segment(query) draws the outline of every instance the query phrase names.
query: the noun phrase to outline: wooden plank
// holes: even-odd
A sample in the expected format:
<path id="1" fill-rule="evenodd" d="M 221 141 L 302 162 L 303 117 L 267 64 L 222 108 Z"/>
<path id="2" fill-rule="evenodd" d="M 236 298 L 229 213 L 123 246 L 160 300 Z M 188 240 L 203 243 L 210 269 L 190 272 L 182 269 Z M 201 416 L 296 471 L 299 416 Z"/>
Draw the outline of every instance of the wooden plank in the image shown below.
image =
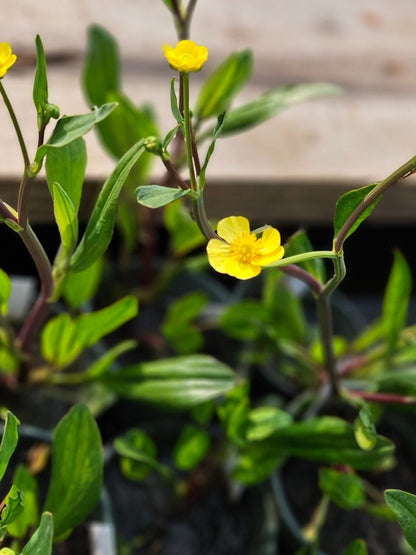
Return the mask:
<path id="1" fill-rule="evenodd" d="M 254 51 L 255 65 L 253 79 L 240 95 L 238 103 L 249 100 L 271 87 L 289 82 L 328 81 L 340 84 L 345 88 L 344 95 L 335 98 L 315 100 L 293 108 L 267 123 L 242 135 L 219 141 L 208 172 L 208 208 L 214 217 L 239 212 L 257 217 L 261 214 L 286 220 L 331 221 L 335 199 L 343 190 L 382 179 L 414 154 L 416 141 L 416 93 L 414 34 L 416 23 L 416 4 L 411 0 L 367 0 L 357 3 L 340 0 L 316 0 L 311 8 L 310 0 L 235 0 L 204 2 L 200 0 L 195 13 L 192 38 L 208 45 L 210 52 L 208 64 L 201 73 L 192 76 L 194 99 L 199 84 L 212 68 L 231 51 L 250 46 Z M 31 96 L 35 59 L 34 36 L 41 33 L 49 61 L 49 87 L 51 100 L 59 105 L 63 114 L 82 113 L 88 108 L 79 85 L 88 24 L 103 24 L 118 39 L 123 62 L 123 81 L 126 92 L 139 104 L 151 100 L 156 108 L 162 133 L 172 127 L 167 88 L 172 74 L 161 54 L 161 43 L 176 41 L 168 11 L 161 0 L 120 0 L 116 3 L 109 0 L 62 0 L 58 3 L 46 0 L 36 5 L 27 0 L 9 5 L 7 32 L 3 32 L 2 39 L 10 41 L 19 57 L 18 62 L 3 81 L 12 100 L 32 155 L 36 147 L 36 117 Z M 2 153 L 0 168 L 0 194 L 6 200 L 12 197 L 22 171 L 21 155 L 4 107 L 0 106 L 0 142 Z M 89 154 L 87 191 L 96 191 L 95 185 L 105 179 L 114 166 L 91 132 L 87 138 Z M 399 188 L 391 202 L 381 204 L 376 213 L 390 221 L 410 221 L 414 200 L 413 183 Z M 34 221 L 51 218 L 50 204 L 41 205 L 47 196 L 46 187 L 40 182 L 32 191 Z M 85 210 L 89 209 L 94 195 L 87 195 Z M 155 180 L 162 170 L 156 165 Z M 309 209 L 316 198 L 317 209 Z"/>

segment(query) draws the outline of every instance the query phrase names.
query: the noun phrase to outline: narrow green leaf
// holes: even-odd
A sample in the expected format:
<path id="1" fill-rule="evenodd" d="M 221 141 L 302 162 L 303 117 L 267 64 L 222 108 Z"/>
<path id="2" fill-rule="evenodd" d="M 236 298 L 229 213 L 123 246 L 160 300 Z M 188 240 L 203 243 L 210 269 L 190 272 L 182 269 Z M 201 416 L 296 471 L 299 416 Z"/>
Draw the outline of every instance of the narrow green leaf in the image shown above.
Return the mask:
<path id="1" fill-rule="evenodd" d="M 285 255 L 286 257 L 313 251 L 313 247 L 305 230 L 299 230 L 291 236 L 285 245 Z M 303 268 L 322 283 L 325 283 L 326 279 L 326 273 L 323 259 L 317 258 L 298 263 L 298 265 Z"/>
<path id="2" fill-rule="evenodd" d="M 53 529 L 54 525 L 52 513 L 46 512 L 42 514 L 41 521 L 39 526 L 29 541 L 23 549 L 21 555 L 52 555 Z"/>
<path id="3" fill-rule="evenodd" d="M 350 543 L 349 546 L 343 551 L 343 555 L 368 555 L 368 552 L 365 541 L 361 539 L 357 539 Z"/>
<path id="4" fill-rule="evenodd" d="M 393 265 L 390 274 L 383 300 L 382 322 L 384 333 L 386 339 L 390 350 L 393 350 L 397 345 L 400 332 L 406 324 L 408 310 L 412 286 L 412 276 L 408 265 L 404 257 L 399 251 L 395 251 Z"/>
<path id="5" fill-rule="evenodd" d="M 85 140 L 81 137 L 59 148 L 48 149 L 45 165 L 46 174 L 49 187 L 52 195 L 53 184 L 56 182 L 63 188 L 73 204 L 76 213 L 78 213 L 81 197 L 87 161 L 87 154 Z"/>
<path id="6" fill-rule="evenodd" d="M 177 122 L 182 127 L 184 123 L 184 119 L 180 111 L 178 106 L 178 102 L 175 90 L 175 78 L 172 78 L 170 88 L 170 96 L 171 110 L 174 117 Z"/>
<path id="7" fill-rule="evenodd" d="M 191 193 L 191 189 L 184 190 L 179 188 L 174 188 L 157 185 L 142 185 L 136 189 L 137 201 L 142 205 L 151 208 L 159 208 L 168 204 L 178 199 Z"/>
<path id="8" fill-rule="evenodd" d="M 406 540 L 413 549 L 416 550 L 416 496 L 412 494 L 399 490 L 390 489 L 385 491 L 384 495 L 386 503 L 394 513 L 404 533 Z"/>
<path id="9" fill-rule="evenodd" d="M 111 175 L 105 183 L 100 193 L 89 221 L 84 235 L 73 256 L 72 256 L 70 269 L 73 271 L 81 271 L 87 268 L 103 255 L 111 240 L 113 233 L 118 199 L 123 185 L 131 169 L 144 152 L 143 140 L 139 140 L 119 161 Z"/>
<path id="10" fill-rule="evenodd" d="M 10 458 L 14 451 L 17 445 L 18 437 L 18 426 L 20 423 L 18 419 L 9 411 L 7 411 L 5 421 L 4 429 L 2 439 L 0 446 L 0 482 L 3 477 L 8 465 Z"/>
<path id="11" fill-rule="evenodd" d="M 50 485 L 45 503 L 45 510 L 51 512 L 54 516 L 54 534 L 55 540 L 64 539 L 72 530 L 84 520 L 97 504 L 101 491 L 103 475 L 103 449 L 99 430 L 87 407 L 82 405 L 77 405 L 71 409 L 54 430 L 52 442 L 52 464 Z"/>
<path id="12" fill-rule="evenodd" d="M 48 91 L 47 72 L 46 59 L 42 42 L 40 36 L 37 34 L 35 41 L 37 54 L 36 61 L 36 67 L 33 91 L 33 100 L 38 114 L 42 114 L 44 108 L 48 102 Z"/>
<path id="13" fill-rule="evenodd" d="M 274 116 L 279 112 L 292 106 L 315 97 L 330 95 L 339 94 L 340 89 L 335 86 L 323 83 L 309 83 L 311 84 L 290 85 L 276 88 L 269 91 L 252 101 L 235 108 L 228 111 L 222 132 L 223 136 L 238 132 L 255 126 Z"/>
<path id="14" fill-rule="evenodd" d="M 346 510 L 351 510 L 359 508 L 363 506 L 365 502 L 365 492 L 360 478 L 356 475 L 352 473 L 343 472 L 330 468 L 321 468 L 319 472 L 319 486 L 324 493 L 338 506 Z"/>
<path id="15" fill-rule="evenodd" d="M 113 347 L 107 349 L 104 354 L 89 367 L 85 374 L 86 379 L 90 378 L 94 379 L 108 371 L 117 358 L 121 355 L 137 346 L 137 342 L 134 340 L 126 340 L 117 344 Z"/>
<path id="16" fill-rule="evenodd" d="M 248 80 L 252 71 L 252 54 L 250 50 L 243 51 L 230 54 L 211 74 L 205 82 L 201 89 L 196 103 L 195 112 L 196 117 L 201 120 L 206 119 L 212 116 L 217 116 L 228 108 L 231 102 L 234 97 Z"/>
<path id="17" fill-rule="evenodd" d="M 71 309 L 78 309 L 88 301 L 92 299 L 98 288 L 102 274 L 104 263 L 103 258 L 99 258 L 85 270 L 78 272 L 69 272 L 65 278 L 63 289 L 63 297 Z"/>
<path id="18" fill-rule="evenodd" d="M 220 327 L 230 336 L 237 339 L 252 341 L 264 334 L 264 330 L 271 322 L 271 317 L 269 309 L 261 303 L 257 301 L 247 299 L 230 305 L 226 308 L 220 319 Z"/>
<path id="19" fill-rule="evenodd" d="M 200 187 L 203 188 L 205 184 L 205 176 L 207 167 L 210 159 L 214 151 L 217 138 L 219 137 L 223 128 L 224 123 L 226 115 L 225 112 L 218 116 L 217 124 L 214 130 L 210 145 L 209 145 L 204 162 L 201 168 L 199 179 L 200 181 Z"/>
<path id="20" fill-rule="evenodd" d="M 185 410 L 224 394 L 235 385 L 235 375 L 229 367 L 208 355 L 200 355 L 192 355 L 147 362 L 129 366 L 100 377 L 101 381 L 114 392 L 124 397 L 143 401 L 177 409 Z"/>
<path id="21" fill-rule="evenodd" d="M 180 200 L 165 206 L 164 213 L 164 223 L 169 233 L 170 238 L 175 255 L 182 257 L 196 248 L 206 243 L 206 240 L 195 221 L 191 217 L 190 213 L 183 204 Z"/>
<path id="22" fill-rule="evenodd" d="M 173 455 L 175 466 L 179 469 L 185 471 L 189 471 L 195 468 L 204 458 L 209 450 L 210 442 L 210 437 L 207 431 L 204 430 L 193 425 L 187 425 L 184 428 L 175 444 L 173 451 Z"/>
<path id="23" fill-rule="evenodd" d="M 6 315 L 8 308 L 8 302 L 11 292 L 11 281 L 9 277 L 6 272 L 4 272 L 0 267 L 0 314 Z"/>
<path id="24" fill-rule="evenodd" d="M 48 141 L 43 145 L 39 147 L 36 153 L 35 160 L 39 168 L 43 159 L 49 150 L 53 148 L 58 148 L 64 146 L 88 133 L 94 125 L 106 118 L 116 107 L 116 103 L 103 104 L 100 108 L 95 108 L 87 114 L 71 116 L 65 116 L 59 119 Z"/>
<path id="25" fill-rule="evenodd" d="M 24 510 L 18 518 L 8 526 L 8 532 L 11 536 L 19 538 L 24 538 L 30 528 L 36 525 L 39 518 L 38 495 L 38 488 L 36 480 L 25 465 L 20 464 L 17 468 L 14 474 L 13 481 L 14 486 L 24 494 L 23 502 Z"/>
<path id="26" fill-rule="evenodd" d="M 121 64 L 119 51 L 117 42 L 111 34 L 101 26 L 95 24 L 90 26 L 88 30 L 88 40 L 87 53 L 83 73 L 83 83 L 86 94 L 90 102 L 94 105 L 101 105 L 107 101 L 107 93 L 119 91 L 120 87 L 120 72 Z"/>
<path id="27" fill-rule="evenodd" d="M 334 238 L 336 238 L 342 227 L 352 213 L 378 184 L 377 182 L 358 189 L 350 190 L 339 198 L 336 205 L 334 220 Z M 349 237 L 359 226 L 366 218 L 368 218 L 379 201 L 382 197 L 378 197 L 374 202 L 367 207 L 350 228 L 345 238 Z"/>
<path id="28" fill-rule="evenodd" d="M 59 183 L 55 182 L 52 186 L 52 196 L 54 207 L 54 212 L 55 218 L 59 231 L 62 244 L 66 252 L 72 252 L 76 245 L 78 236 L 78 222 L 76 210 L 70 198 L 64 189 Z"/>
<path id="29" fill-rule="evenodd" d="M 128 296 L 98 311 L 82 314 L 75 318 L 71 318 L 69 314 L 63 313 L 50 320 L 43 329 L 41 337 L 41 348 L 42 356 L 49 362 L 61 367 L 68 365 L 76 359 L 83 350 L 89 347 L 116 329 L 135 316 L 138 310 L 137 298 Z"/>

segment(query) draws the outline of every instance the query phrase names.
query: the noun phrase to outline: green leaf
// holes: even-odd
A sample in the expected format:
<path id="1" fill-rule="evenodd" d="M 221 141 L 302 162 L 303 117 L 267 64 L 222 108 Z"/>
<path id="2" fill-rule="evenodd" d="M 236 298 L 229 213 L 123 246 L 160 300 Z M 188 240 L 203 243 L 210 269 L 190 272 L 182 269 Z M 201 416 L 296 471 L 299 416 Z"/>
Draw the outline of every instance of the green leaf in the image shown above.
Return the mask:
<path id="1" fill-rule="evenodd" d="M 55 182 L 52 187 L 52 196 L 54 207 L 54 212 L 55 218 L 59 231 L 62 244 L 66 252 L 72 252 L 76 245 L 78 234 L 78 222 L 76 210 L 70 198 L 63 188 L 59 183 Z"/>
<path id="2" fill-rule="evenodd" d="M 206 240 L 195 221 L 192 218 L 188 210 L 184 206 L 182 200 L 165 206 L 164 213 L 164 223 L 169 233 L 171 243 L 175 255 L 182 257 L 198 247 L 205 244 Z"/>
<path id="3" fill-rule="evenodd" d="M 101 376 L 100 380 L 115 393 L 124 397 L 156 404 L 169 408 L 185 410 L 224 394 L 234 386 L 235 376 L 229 367 L 209 356 L 200 354 L 159 360 L 135 364 Z"/>
<path id="4" fill-rule="evenodd" d="M 23 510 L 23 493 L 19 491 L 15 484 L 13 484 L 5 499 L 5 504 L 3 509 L 1 512 L 1 527 L 7 527 L 17 519 L 21 514 Z"/>
<path id="5" fill-rule="evenodd" d="M 249 393 L 249 381 L 244 381 L 229 391 L 228 391 L 222 404 L 219 405 L 217 411 L 220 420 L 224 427 L 229 440 L 239 446 L 245 445 L 246 441 L 246 437 L 249 421 L 250 408 Z"/>
<path id="6" fill-rule="evenodd" d="M 0 314 L 6 315 L 8 308 L 8 302 L 11 292 L 11 281 L 6 272 L 4 272 L 0 267 Z"/>
<path id="7" fill-rule="evenodd" d="M 184 119 L 180 111 L 178 106 L 178 102 L 175 90 L 175 78 L 172 78 L 170 86 L 170 96 L 171 110 L 174 117 L 178 124 L 182 127 L 184 124 Z"/>
<path id="8" fill-rule="evenodd" d="M 370 450 L 374 448 L 377 442 L 377 435 L 373 419 L 372 413 L 370 407 L 365 403 L 360 410 L 357 418 L 354 423 L 354 432 L 356 440 L 361 449 L 366 450 Z"/>
<path id="9" fill-rule="evenodd" d="M 137 342 L 134 340 L 126 340 L 117 344 L 111 348 L 107 348 L 102 356 L 95 361 L 88 369 L 85 374 L 85 377 L 88 379 L 94 378 L 94 379 L 98 376 L 103 374 L 108 371 L 116 359 L 121 355 L 137 346 Z"/>
<path id="10" fill-rule="evenodd" d="M 175 466 L 179 469 L 185 471 L 189 471 L 197 467 L 207 454 L 210 446 L 210 437 L 207 431 L 192 425 L 187 425 L 182 431 L 173 449 L 173 455 Z"/>
<path id="11" fill-rule="evenodd" d="M 182 297 L 171 303 L 164 321 L 162 324 L 161 329 L 163 335 L 178 354 L 189 354 L 198 350 L 203 345 L 203 337 L 200 331 L 192 325 L 193 321 L 198 317 L 207 304 L 208 298 L 206 294 L 198 291 L 198 292 L 189 293 Z"/>
<path id="12" fill-rule="evenodd" d="M 401 394 L 405 396 L 416 396 L 416 369 L 415 367 L 402 370 L 387 371 L 376 378 L 375 382 L 377 386 L 377 391 Z"/>
<path id="13" fill-rule="evenodd" d="M 397 345 L 400 332 L 406 324 L 408 310 L 412 286 L 412 276 L 408 265 L 404 257 L 399 251 L 395 251 L 393 264 L 383 299 L 382 322 L 384 333 L 386 339 L 390 350 L 393 350 Z"/>
<path id="14" fill-rule="evenodd" d="M 54 534 L 53 526 L 54 526 L 52 514 L 46 512 L 42 514 L 41 521 L 39 526 L 29 541 L 23 549 L 21 555 L 51 555 L 52 551 L 53 532 Z"/>
<path id="15" fill-rule="evenodd" d="M 416 550 L 416 496 L 412 494 L 399 490 L 390 489 L 385 491 L 384 495 L 386 503 L 394 513 L 404 533 L 406 540 L 413 549 Z"/>
<path id="16" fill-rule="evenodd" d="M 65 116 L 59 119 L 49 139 L 45 144 L 40 146 L 36 152 L 35 161 L 39 169 L 43 159 L 51 148 L 60 148 L 81 137 L 90 131 L 93 126 L 108 116 L 116 107 L 116 103 L 103 104 L 100 108 L 95 107 L 92 111 L 86 114 L 71 116 Z"/>
<path id="17" fill-rule="evenodd" d="M 63 313 L 50 320 L 43 329 L 41 337 L 41 349 L 42 355 L 47 361 L 60 367 L 65 366 L 74 361 L 81 352 L 137 315 L 138 307 L 137 299 L 131 295 L 123 298 L 109 306 L 94 312 L 82 314 L 74 319 L 69 314 Z"/>
<path id="18" fill-rule="evenodd" d="M 255 444 L 265 455 L 270 456 L 277 454 L 298 457 L 323 463 L 349 465 L 356 469 L 364 470 L 374 468 L 381 465 L 391 458 L 394 451 L 394 446 L 391 441 L 381 436 L 377 436 L 377 443 L 371 451 L 363 451 L 356 443 L 353 427 L 345 421 L 335 417 L 324 416 L 312 419 L 306 422 L 299 422 L 278 430 L 266 439 Z"/>
<path id="19" fill-rule="evenodd" d="M 54 534 L 55 540 L 63 539 L 78 525 L 87 517 L 97 504 L 101 491 L 103 475 L 103 451 L 100 434 L 97 425 L 88 408 L 82 405 L 77 405 L 71 409 L 54 430 L 52 442 L 52 464 L 50 485 L 45 503 L 45 510 L 53 513 L 55 530 Z"/>
<path id="20" fill-rule="evenodd" d="M 291 236 L 285 245 L 285 256 L 288 257 L 313 251 L 313 247 L 305 230 L 300 230 Z M 323 259 L 319 258 L 313 259 L 301 262 L 297 264 L 308 272 L 322 283 L 325 283 L 326 279 L 326 273 Z"/>
<path id="21" fill-rule="evenodd" d="M 222 132 L 223 136 L 238 132 L 255 126 L 274 116 L 279 112 L 292 106 L 315 97 L 338 94 L 340 89 L 335 86 L 323 83 L 309 83 L 311 84 L 289 85 L 276 88 L 269 91 L 252 101 L 235 108 L 228 111 Z"/>
<path id="22" fill-rule="evenodd" d="M 230 336 L 237 339 L 252 341 L 259 337 L 263 334 L 266 327 L 271 321 L 271 317 L 270 312 L 266 306 L 259 302 L 254 300 L 244 300 L 228 306 L 222 315 L 220 321 L 220 327 Z"/>
<path id="23" fill-rule="evenodd" d="M 30 528 L 36 525 L 39 518 L 38 495 L 38 490 L 37 481 L 25 465 L 20 464 L 17 468 L 14 474 L 13 483 L 24 495 L 24 503 L 23 501 L 24 510 L 18 518 L 8 526 L 8 533 L 12 536 L 19 538 L 24 538 Z"/>
<path id="24" fill-rule="evenodd" d="M 111 240 L 113 233 L 118 199 L 123 185 L 131 169 L 144 152 L 143 140 L 140 140 L 123 156 L 116 166 L 110 177 L 106 181 L 100 193 L 89 221 L 83 237 L 77 249 L 71 259 L 71 265 L 70 269 L 73 271 L 81 271 L 87 268 L 103 255 Z"/>
<path id="25" fill-rule="evenodd" d="M 78 272 L 70 272 L 66 275 L 63 290 L 63 297 L 71 309 L 78 309 L 88 301 L 93 298 L 98 288 L 102 274 L 104 263 L 103 258 L 99 258 L 85 270 Z"/>
<path id="26" fill-rule="evenodd" d="M 87 154 L 85 140 L 81 137 L 59 148 L 49 149 L 46 158 L 45 167 L 48 185 L 52 195 L 53 191 L 53 184 L 58 182 L 70 199 L 74 207 L 76 213 L 78 213 L 81 197 L 87 161 Z"/>
<path id="27" fill-rule="evenodd" d="M 151 208 L 159 208 L 168 204 L 182 197 L 191 193 L 191 189 L 187 189 L 185 190 L 178 188 L 167 187 L 158 185 L 142 185 L 136 189 L 137 201 L 142 205 Z"/>
<path id="28" fill-rule="evenodd" d="M 35 41 L 37 54 L 36 61 L 36 67 L 33 91 L 33 100 L 38 114 L 42 114 L 44 109 L 48 102 L 48 92 L 47 71 L 46 60 L 43 45 L 40 36 L 37 34 Z"/>
<path id="29" fill-rule="evenodd" d="M 361 188 L 352 190 L 350 190 L 339 198 L 336 204 L 334 220 L 334 238 L 336 238 L 342 227 L 352 213 L 378 184 L 379 183 L 374 183 Z M 368 218 L 379 201 L 382 197 L 378 197 L 373 203 L 368 206 L 356 220 L 349 230 L 345 238 L 349 237 L 359 226 L 366 218 Z"/>
<path id="30" fill-rule="evenodd" d="M 5 421 L 4 429 L 2 439 L 0 446 L 0 481 L 1 481 L 7 468 L 10 458 L 14 451 L 17 445 L 18 437 L 18 426 L 20 423 L 18 419 L 9 411 L 7 411 Z"/>
<path id="31" fill-rule="evenodd" d="M 276 407 L 263 406 L 251 410 L 248 416 L 248 425 L 246 433 L 246 437 L 248 441 L 258 441 L 266 438 L 281 428 L 291 425 L 293 422 L 292 416 L 288 413 Z"/>
<path id="32" fill-rule="evenodd" d="M 108 92 L 115 92 L 120 90 L 120 70 L 121 66 L 118 46 L 116 41 L 112 35 L 105 29 L 98 25 L 91 25 L 88 29 L 88 41 L 87 54 L 83 74 L 83 83 L 86 94 L 88 98 L 93 105 L 100 105 L 106 102 Z"/>
<path id="33" fill-rule="evenodd" d="M 161 466 L 157 461 L 157 450 L 155 444 L 148 434 L 139 429 L 133 429 L 122 437 L 117 438 L 114 442 L 114 448 L 121 455 L 120 464 L 122 473 L 129 479 L 136 481 L 143 481 L 151 472 L 155 470 L 159 471 Z M 135 457 L 128 456 L 131 452 L 135 452 Z"/>
<path id="34" fill-rule="evenodd" d="M 346 510 L 351 510 L 359 508 L 363 506 L 365 502 L 365 492 L 360 478 L 355 474 L 344 472 L 329 468 L 321 468 L 319 472 L 319 486 L 324 493 L 338 506 Z"/>
<path id="35" fill-rule="evenodd" d="M 205 82 L 201 89 L 196 103 L 195 112 L 196 117 L 201 120 L 218 115 L 228 109 L 231 102 L 234 97 L 248 80 L 252 71 L 252 54 L 250 50 L 241 51 L 230 54 L 211 74 Z"/>
<path id="36" fill-rule="evenodd" d="M 343 555 L 368 555 L 368 552 L 365 541 L 361 539 L 357 539 L 350 543 L 349 546 L 343 551 Z"/>
<path id="37" fill-rule="evenodd" d="M 232 471 L 232 477 L 238 481 L 245 485 L 253 485 L 263 481 L 271 475 L 285 460 L 285 455 L 276 451 L 272 452 L 260 443 L 258 444 L 249 444 L 242 449 L 240 454 Z"/>
<path id="38" fill-rule="evenodd" d="M 211 139 L 211 142 L 208 148 L 204 162 L 201 168 L 199 179 L 200 187 L 203 188 L 205 184 L 205 176 L 207 167 L 210 159 L 214 151 L 215 147 L 216 141 L 221 134 L 224 125 L 225 117 L 225 112 L 218 116 L 217 124 L 213 131 L 213 135 Z"/>

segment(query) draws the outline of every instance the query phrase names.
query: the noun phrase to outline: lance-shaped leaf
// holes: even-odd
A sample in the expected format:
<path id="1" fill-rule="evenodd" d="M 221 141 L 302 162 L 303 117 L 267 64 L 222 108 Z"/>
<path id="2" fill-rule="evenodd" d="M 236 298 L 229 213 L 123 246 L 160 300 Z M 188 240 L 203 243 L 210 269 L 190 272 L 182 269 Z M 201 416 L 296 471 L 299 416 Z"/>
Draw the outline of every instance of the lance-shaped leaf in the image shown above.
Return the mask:
<path id="1" fill-rule="evenodd" d="M 52 442 L 52 465 L 50 485 L 45 503 L 45 510 L 51 512 L 54 516 L 54 534 L 55 540 L 64 539 L 72 530 L 84 520 L 97 504 L 101 491 L 103 475 L 103 449 L 99 430 L 97 424 L 85 405 L 76 405 L 68 413 L 59 423 L 54 432 Z"/>
<path id="2" fill-rule="evenodd" d="M 399 523 L 403 530 L 406 540 L 413 549 L 416 550 L 416 495 L 415 495 L 399 490 L 390 489 L 385 491 L 384 496 L 387 504 L 394 513 Z"/>
<path id="3" fill-rule="evenodd" d="M 363 506 L 365 502 L 365 491 L 361 479 L 355 474 L 347 472 L 343 472 L 330 468 L 321 468 L 319 472 L 319 486 L 324 493 L 328 495 L 331 500 L 340 507 L 346 510 L 351 510 L 359 508 Z"/>
<path id="4" fill-rule="evenodd" d="M 20 423 L 18 419 L 9 411 L 8 411 L 6 415 L 5 423 L 2 440 L 0 446 L 0 482 L 3 477 L 8 465 L 10 458 L 14 451 L 16 447 L 18 439 L 18 426 Z"/>
<path id="5" fill-rule="evenodd" d="M 52 187 L 52 194 L 55 218 L 59 231 L 62 244 L 64 248 L 67 252 L 71 252 L 76 246 L 78 235 L 78 221 L 75 208 L 69 196 L 59 183 L 55 182 Z"/>
<path id="6" fill-rule="evenodd" d="M 87 161 L 87 154 L 85 141 L 82 137 L 60 148 L 49 149 L 46 157 L 45 168 L 49 188 L 52 195 L 52 188 L 54 183 L 59 183 L 70 199 L 77 214 L 79 208 L 82 192 L 82 188 L 84 180 Z"/>
<path id="7" fill-rule="evenodd" d="M 39 170 L 43 159 L 50 148 L 56 148 L 64 146 L 88 133 L 95 124 L 101 121 L 109 115 L 116 107 L 116 103 L 103 104 L 100 108 L 94 108 L 90 113 L 73 116 L 65 116 L 59 119 L 48 141 L 43 145 L 38 148 L 35 158 L 35 162 Z"/>
<path id="8" fill-rule="evenodd" d="M 292 106 L 315 97 L 338 94 L 340 90 L 338 87 L 324 83 L 312 83 L 310 84 L 290 85 L 273 89 L 265 93 L 256 99 L 240 106 L 232 109 L 228 111 L 222 134 L 227 135 L 251 128 L 271 118 L 279 112 Z"/>
<path id="9" fill-rule="evenodd" d="M 114 228 L 117 205 L 118 198 L 124 183 L 131 169 L 144 152 L 143 140 L 140 140 L 123 156 L 104 185 L 100 193 L 82 239 L 71 260 L 71 271 L 80 271 L 86 269 L 104 254 L 111 240 Z"/>
<path id="10" fill-rule="evenodd" d="M 37 480 L 24 464 L 19 464 L 13 476 L 13 484 L 23 495 L 23 502 L 24 510 L 17 519 L 8 526 L 8 533 L 14 537 L 20 538 L 24 538 L 30 528 L 35 526 L 39 521 L 38 498 L 38 489 Z"/>
<path id="11" fill-rule="evenodd" d="M 207 355 L 191 355 L 137 364 L 122 368 L 116 372 L 110 372 L 98 378 L 114 392 L 124 397 L 156 404 L 177 409 L 185 410 L 226 393 L 235 385 L 235 376 L 232 370 L 226 365 Z"/>
<path id="12" fill-rule="evenodd" d="M 195 114 L 198 119 L 206 119 L 212 116 L 217 116 L 226 110 L 229 106 L 233 98 L 248 80 L 252 71 L 252 54 L 250 50 L 241 51 L 230 54 L 213 72 L 208 78 L 201 89 L 196 103 Z"/>
<path id="13" fill-rule="evenodd" d="M 46 512 L 42 514 L 41 521 L 39 526 L 29 541 L 23 549 L 21 555 L 51 555 L 52 551 L 53 533 L 53 518 L 52 513 Z"/>
<path id="14" fill-rule="evenodd" d="M 341 229 L 355 209 L 361 204 L 367 196 L 379 183 L 374 183 L 361 188 L 349 191 L 340 197 L 337 202 L 336 205 L 334 220 L 334 238 L 336 238 Z M 344 240 L 351 235 L 366 218 L 368 218 L 379 201 L 381 197 L 379 197 L 369 205 L 356 219 L 349 229 Z"/>
<path id="15" fill-rule="evenodd" d="M 137 201 L 142 205 L 154 209 L 162 207 L 182 197 L 192 193 L 191 189 L 184 190 L 179 188 L 174 188 L 158 185 L 144 185 L 136 188 L 136 193 Z"/>
<path id="16" fill-rule="evenodd" d="M 226 115 L 225 112 L 218 117 L 217 124 L 214 130 L 210 145 L 209 145 L 205 159 L 203 164 L 201 168 L 199 180 L 200 182 L 200 187 L 203 188 L 205 184 L 205 176 L 207 167 L 210 159 L 214 151 L 216 141 L 221 134 L 223 128 Z"/>
<path id="17" fill-rule="evenodd" d="M 393 264 L 387 285 L 383 300 L 382 323 L 384 334 L 390 350 L 392 350 L 396 347 L 400 332 L 406 324 L 408 310 L 412 285 L 412 276 L 408 265 L 404 257 L 399 251 L 395 251 Z"/>
<path id="18" fill-rule="evenodd" d="M 38 114 L 41 115 L 48 102 L 48 92 L 47 73 L 46 60 L 43 45 L 40 36 L 37 34 L 35 41 L 37 54 L 36 61 L 36 67 L 33 91 L 33 100 Z"/>
<path id="19" fill-rule="evenodd" d="M 13 523 L 22 513 L 23 509 L 23 493 L 13 484 L 4 501 L 4 506 L 1 512 L 1 530 L 0 534 L 5 533 L 9 524 Z"/>
<path id="20" fill-rule="evenodd" d="M 68 365 L 76 359 L 82 351 L 95 343 L 103 337 L 115 330 L 137 314 L 138 306 L 136 297 L 129 296 L 118 301 L 109 306 L 97 311 L 83 314 L 74 319 L 65 312 L 48 321 L 42 332 L 41 341 L 41 351 L 45 360 L 60 367 Z"/>

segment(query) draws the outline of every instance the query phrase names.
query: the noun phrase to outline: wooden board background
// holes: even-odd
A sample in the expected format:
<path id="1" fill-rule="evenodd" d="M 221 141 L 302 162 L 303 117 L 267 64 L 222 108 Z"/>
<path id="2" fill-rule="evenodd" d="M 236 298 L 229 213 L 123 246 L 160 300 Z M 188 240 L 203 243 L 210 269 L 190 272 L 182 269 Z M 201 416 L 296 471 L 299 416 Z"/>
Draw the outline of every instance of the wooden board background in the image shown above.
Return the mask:
<path id="1" fill-rule="evenodd" d="M 219 141 L 209 170 L 207 199 L 209 215 L 218 217 L 229 214 L 244 214 L 263 221 L 283 221 L 297 224 L 326 223 L 331 221 L 335 199 L 345 190 L 381 179 L 416 153 L 416 3 L 412 0 L 258 0 L 199 0 L 192 28 L 192 39 L 209 47 L 209 60 L 202 73 L 193 76 L 194 94 L 201 78 L 230 52 L 250 47 L 254 52 L 255 67 L 251 82 L 241 93 L 238 102 L 247 101 L 275 85 L 316 81 L 332 82 L 342 86 L 344 93 L 339 97 L 318 99 L 294 107 L 270 121 L 240 136 Z M 82 113 L 88 108 L 81 90 L 80 78 L 89 24 L 102 24 L 118 39 L 123 62 L 123 81 L 126 92 L 139 104 L 150 101 L 155 107 L 163 132 L 172 127 L 168 88 L 172 74 L 161 53 L 162 43 L 176 41 L 170 15 L 161 0 L 45 0 L 35 3 L 30 0 L 20 0 L 8 4 L 7 18 L 2 18 L 0 40 L 10 41 L 19 61 L 3 82 L 14 104 L 30 149 L 34 152 L 36 136 L 36 117 L 31 98 L 35 58 L 34 37 L 40 33 L 48 56 L 50 99 L 61 107 L 61 113 Z M 0 197 L 13 202 L 22 168 L 21 158 L 5 108 L 0 106 Z M 372 221 L 380 223 L 413 223 L 416 210 L 416 183 L 410 180 L 395 188 L 376 209 Z M 89 151 L 87 205 L 92 203 L 96 183 L 104 180 L 114 165 L 98 145 L 94 135 L 88 135 Z M 50 205 L 44 202 L 47 195 L 45 185 L 41 180 L 32 192 L 32 221 L 47 221 L 50 217 Z"/>

